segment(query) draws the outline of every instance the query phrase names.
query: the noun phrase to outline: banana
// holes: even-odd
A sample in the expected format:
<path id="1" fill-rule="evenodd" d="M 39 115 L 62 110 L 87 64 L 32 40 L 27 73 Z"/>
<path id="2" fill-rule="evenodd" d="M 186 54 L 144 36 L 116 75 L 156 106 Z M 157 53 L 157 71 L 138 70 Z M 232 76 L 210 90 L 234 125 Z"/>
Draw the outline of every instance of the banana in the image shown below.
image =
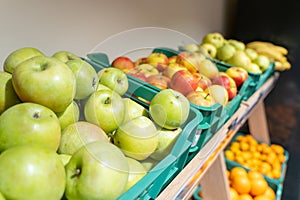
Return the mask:
<path id="1" fill-rule="evenodd" d="M 258 54 L 264 55 L 278 61 L 282 60 L 283 55 L 277 51 L 274 50 L 274 49 L 267 47 L 260 47 L 262 48 L 257 48 L 255 49 Z"/>
<path id="2" fill-rule="evenodd" d="M 277 71 L 283 71 L 287 70 L 291 68 L 291 64 L 287 61 L 283 62 L 277 61 L 275 61 L 275 64 L 274 69 Z"/>
<path id="3" fill-rule="evenodd" d="M 288 54 L 288 50 L 284 47 L 282 46 L 276 45 L 270 42 L 256 41 L 254 41 L 249 43 L 248 42 L 247 47 L 257 49 L 265 47 L 273 49 L 273 50 L 278 52 L 283 55 L 287 55 Z"/>
<path id="4" fill-rule="evenodd" d="M 288 50 L 284 47 L 276 45 L 274 45 L 273 48 L 277 51 L 281 53 L 283 55 L 287 55 L 288 54 Z"/>

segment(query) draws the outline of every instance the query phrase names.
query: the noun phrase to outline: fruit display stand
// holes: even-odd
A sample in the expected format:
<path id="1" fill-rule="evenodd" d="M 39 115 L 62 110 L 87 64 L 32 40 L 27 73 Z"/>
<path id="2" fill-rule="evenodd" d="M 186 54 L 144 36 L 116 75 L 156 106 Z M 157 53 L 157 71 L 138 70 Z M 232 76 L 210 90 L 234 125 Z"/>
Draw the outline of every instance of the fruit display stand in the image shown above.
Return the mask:
<path id="1" fill-rule="evenodd" d="M 170 199 L 191 199 L 195 190 L 196 190 L 199 184 L 201 184 L 203 195 L 207 199 L 219 199 L 230 200 L 229 186 L 226 174 L 226 166 L 223 151 L 244 123 L 248 122 L 250 132 L 257 140 L 270 144 L 270 140 L 267 123 L 264 105 L 264 100 L 266 97 L 272 90 L 276 84 L 280 74 L 276 71 L 271 77 L 267 79 L 265 83 L 247 100 L 242 102 L 238 109 L 228 120 L 203 147 L 185 167 L 173 180 L 159 195 L 157 199 L 159 200 Z"/>

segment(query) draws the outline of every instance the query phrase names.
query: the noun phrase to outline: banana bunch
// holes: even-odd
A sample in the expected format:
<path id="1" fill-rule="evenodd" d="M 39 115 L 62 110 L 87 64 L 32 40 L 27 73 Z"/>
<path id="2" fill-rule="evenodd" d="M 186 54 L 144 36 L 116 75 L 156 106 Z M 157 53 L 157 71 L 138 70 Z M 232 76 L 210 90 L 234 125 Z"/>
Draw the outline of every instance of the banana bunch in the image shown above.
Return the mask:
<path id="1" fill-rule="evenodd" d="M 288 50 L 284 47 L 282 46 L 276 45 L 270 42 L 256 41 L 252 41 L 254 42 L 247 43 L 246 46 L 247 48 L 254 49 L 258 54 L 267 56 L 269 59 L 275 63 L 275 70 L 279 71 L 283 71 L 287 70 L 291 68 L 291 64 L 290 63 L 287 59 Z"/>

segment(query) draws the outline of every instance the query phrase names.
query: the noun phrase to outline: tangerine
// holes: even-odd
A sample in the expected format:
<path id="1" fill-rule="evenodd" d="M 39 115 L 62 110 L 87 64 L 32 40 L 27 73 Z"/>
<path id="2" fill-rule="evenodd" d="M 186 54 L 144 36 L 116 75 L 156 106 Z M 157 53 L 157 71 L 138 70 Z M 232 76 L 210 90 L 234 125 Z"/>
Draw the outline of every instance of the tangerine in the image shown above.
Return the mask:
<path id="1" fill-rule="evenodd" d="M 269 186 L 268 185 L 267 181 L 264 179 L 253 179 L 255 180 L 251 180 L 251 187 L 250 194 L 253 196 L 257 196 L 263 194 Z"/>
<path id="2" fill-rule="evenodd" d="M 247 176 L 236 176 L 232 179 L 231 184 L 231 186 L 240 194 L 246 194 L 250 192 L 251 188 L 251 182 L 248 178 Z"/>
<path id="3" fill-rule="evenodd" d="M 249 194 L 243 194 L 239 195 L 239 200 L 253 200 L 252 196 Z"/>
<path id="4" fill-rule="evenodd" d="M 230 179 L 232 179 L 236 176 L 247 176 L 247 172 L 244 168 L 240 167 L 233 167 L 230 172 Z"/>

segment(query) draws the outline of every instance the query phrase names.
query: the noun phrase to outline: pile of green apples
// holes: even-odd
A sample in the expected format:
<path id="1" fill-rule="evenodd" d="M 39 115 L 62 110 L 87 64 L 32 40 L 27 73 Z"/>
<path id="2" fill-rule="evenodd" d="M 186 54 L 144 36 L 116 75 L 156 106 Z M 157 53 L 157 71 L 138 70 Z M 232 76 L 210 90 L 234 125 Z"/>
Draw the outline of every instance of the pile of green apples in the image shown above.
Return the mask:
<path id="1" fill-rule="evenodd" d="M 213 32 L 205 35 L 200 43 L 201 44 L 188 44 L 182 47 L 186 50 L 193 51 L 197 51 L 204 52 L 208 56 L 213 59 L 229 64 L 236 67 L 240 67 L 246 69 L 248 72 L 260 74 L 264 73 L 270 65 L 270 60 L 267 56 L 259 54 L 255 50 L 251 48 L 247 48 L 247 45 L 242 41 L 235 39 L 226 39 L 221 33 L 217 32 Z"/>
<path id="2" fill-rule="evenodd" d="M 181 126 L 187 120 L 190 109 L 189 101 L 180 93 L 171 89 L 163 90 L 155 95 L 148 106 L 143 106 L 127 94 L 128 82 L 126 74 L 117 68 L 106 68 L 96 72 L 92 65 L 73 53 L 66 51 L 59 51 L 50 56 L 46 55 L 38 49 L 30 47 L 24 47 L 14 51 L 5 59 L 3 67 L 4 71 L 0 71 L 0 199 L 58 200 L 63 199 L 116 199 L 129 189 L 143 177 L 159 162 L 170 153 L 174 144 L 182 131 Z"/>

